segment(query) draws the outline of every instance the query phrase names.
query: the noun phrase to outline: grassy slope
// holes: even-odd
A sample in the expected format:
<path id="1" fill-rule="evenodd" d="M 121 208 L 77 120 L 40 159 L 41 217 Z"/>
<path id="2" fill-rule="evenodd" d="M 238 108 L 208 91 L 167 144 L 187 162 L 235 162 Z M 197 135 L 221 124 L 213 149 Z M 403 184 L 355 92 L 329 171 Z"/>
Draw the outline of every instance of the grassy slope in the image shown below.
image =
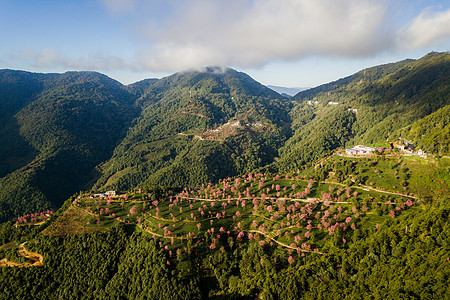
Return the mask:
<path id="1" fill-rule="evenodd" d="M 186 189 L 177 195 L 159 199 L 154 192 L 147 193 L 135 191 L 127 194 L 127 199 L 123 198 L 104 199 L 92 199 L 81 197 L 73 202 L 75 206 L 82 209 L 82 224 L 88 228 L 108 228 L 124 222 L 134 224 L 151 234 L 162 237 L 169 243 L 173 236 L 176 247 L 182 245 L 188 234 L 200 238 L 213 227 L 216 232 L 222 228 L 226 231 L 252 233 L 259 232 L 273 242 L 279 241 L 289 248 L 297 235 L 301 238 L 301 243 L 295 242 L 294 248 L 300 247 L 304 241 L 313 248 L 326 249 L 329 226 L 338 222 L 349 228 L 354 222 L 355 228 L 367 228 L 383 222 L 391 211 L 401 214 L 412 203 L 418 204 L 422 201 L 432 201 L 448 194 L 449 174 L 448 161 L 442 158 L 439 162 L 414 158 L 400 158 L 393 156 L 383 156 L 372 158 L 351 158 L 332 156 L 327 160 L 299 172 L 279 174 L 251 174 L 241 177 L 224 179 L 219 185 L 209 185 L 199 190 Z M 327 229 L 323 228 L 319 229 L 321 222 L 315 216 L 323 217 L 326 210 L 329 214 Z M 313 235 L 312 239 L 304 238 L 307 231 Z M 308 218 L 312 228 L 307 230 Z M 347 217 L 352 218 L 350 222 L 344 222 Z M 426 182 L 423 178 L 431 178 Z"/>

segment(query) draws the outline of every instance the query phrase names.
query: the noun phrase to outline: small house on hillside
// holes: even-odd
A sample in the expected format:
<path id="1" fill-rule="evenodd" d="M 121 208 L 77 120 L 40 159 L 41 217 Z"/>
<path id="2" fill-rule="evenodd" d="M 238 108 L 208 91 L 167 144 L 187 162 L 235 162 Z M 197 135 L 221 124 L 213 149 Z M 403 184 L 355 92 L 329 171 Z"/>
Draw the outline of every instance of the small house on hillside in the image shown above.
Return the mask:
<path id="1" fill-rule="evenodd" d="M 319 104 L 319 101 L 313 101 L 309 100 L 306 102 L 310 105 L 315 105 Z"/>
<path id="2" fill-rule="evenodd" d="M 421 149 L 420 148 L 417 152 L 418 155 L 422 157 L 427 157 L 427 154 Z"/>
<path id="3" fill-rule="evenodd" d="M 405 150 L 405 145 L 401 144 L 395 144 L 395 148 L 401 151 Z"/>
<path id="4" fill-rule="evenodd" d="M 403 138 L 400 138 L 400 141 L 396 142 L 393 143 L 395 148 L 399 150 L 404 152 L 411 153 L 411 154 L 415 152 L 415 147 L 414 143 Z"/>
<path id="5" fill-rule="evenodd" d="M 89 198 L 99 198 L 104 197 L 104 194 L 94 194 L 89 196 L 91 197 Z"/>
<path id="6" fill-rule="evenodd" d="M 351 149 L 354 149 L 358 152 L 356 153 L 363 154 L 369 154 L 375 151 L 376 149 L 374 148 L 361 145 L 356 145 L 358 146 L 355 146 Z"/>
<path id="7" fill-rule="evenodd" d="M 112 191 L 108 191 L 104 194 L 107 196 L 116 196 L 116 191 L 110 190 Z"/>
<path id="8" fill-rule="evenodd" d="M 349 155 L 367 155 L 373 153 L 376 149 L 374 148 L 361 145 L 358 145 L 346 150 L 346 154 Z"/>

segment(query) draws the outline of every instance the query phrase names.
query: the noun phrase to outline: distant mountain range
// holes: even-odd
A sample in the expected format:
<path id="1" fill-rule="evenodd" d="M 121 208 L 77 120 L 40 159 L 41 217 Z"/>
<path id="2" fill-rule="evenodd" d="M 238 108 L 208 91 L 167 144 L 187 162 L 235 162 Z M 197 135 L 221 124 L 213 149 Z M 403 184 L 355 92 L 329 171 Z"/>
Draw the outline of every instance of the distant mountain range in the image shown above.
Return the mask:
<path id="1" fill-rule="evenodd" d="M 309 89 L 307 88 L 292 88 L 277 86 L 271 85 L 267 85 L 267 87 L 277 92 L 282 95 L 291 96 L 291 97 L 302 91 Z"/>
<path id="2" fill-rule="evenodd" d="M 143 186 L 196 187 L 228 177 L 255 171 L 276 172 L 300 168 L 309 162 L 320 158 L 337 148 L 356 144 L 385 145 L 401 136 L 410 138 L 429 151 L 448 155 L 448 119 L 445 114 L 448 110 L 450 89 L 450 53 L 432 53 L 418 60 L 408 60 L 367 69 L 346 78 L 298 93 L 289 100 L 243 73 L 230 69 L 218 71 L 214 68 L 207 68 L 202 72 L 195 71 L 178 73 L 162 79 L 150 79 L 126 86 L 104 75 L 93 72 L 69 72 L 62 74 L 41 74 L 10 70 L 0 70 L 0 221 L 29 212 L 59 207 L 70 195 L 81 190 L 126 190 Z"/>

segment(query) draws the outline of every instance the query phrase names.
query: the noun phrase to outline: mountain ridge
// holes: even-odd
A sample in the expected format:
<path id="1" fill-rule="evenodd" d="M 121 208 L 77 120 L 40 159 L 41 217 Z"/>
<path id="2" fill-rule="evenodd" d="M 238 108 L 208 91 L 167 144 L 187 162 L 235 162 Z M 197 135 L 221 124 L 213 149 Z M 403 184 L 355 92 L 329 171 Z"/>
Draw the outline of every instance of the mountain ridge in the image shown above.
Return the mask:
<path id="1" fill-rule="evenodd" d="M 125 86 L 117 81 L 97 72 L 68 72 L 61 74 L 41 74 L 22 71 L 0 70 L 0 151 L 2 162 L 0 169 L 0 205 L 2 209 L 1 220 L 26 212 L 58 207 L 68 196 L 81 189 L 107 189 L 127 190 L 141 185 L 150 186 L 156 185 L 197 187 L 204 183 L 257 170 L 280 171 L 296 169 L 336 149 L 358 143 L 387 145 L 401 136 L 409 133 L 410 126 L 449 104 L 449 53 L 429 54 L 418 60 L 408 60 L 366 69 L 346 78 L 299 93 L 291 99 L 287 99 L 257 82 L 246 74 L 232 69 L 207 69 L 203 72 L 196 71 L 180 72 L 161 79 L 148 79 Z M 433 131 L 427 139 L 431 149 L 445 149 L 439 154 L 447 154 L 439 131 Z M 415 131 L 409 134 L 418 141 Z M 55 182 L 46 182 L 46 177 Z"/>

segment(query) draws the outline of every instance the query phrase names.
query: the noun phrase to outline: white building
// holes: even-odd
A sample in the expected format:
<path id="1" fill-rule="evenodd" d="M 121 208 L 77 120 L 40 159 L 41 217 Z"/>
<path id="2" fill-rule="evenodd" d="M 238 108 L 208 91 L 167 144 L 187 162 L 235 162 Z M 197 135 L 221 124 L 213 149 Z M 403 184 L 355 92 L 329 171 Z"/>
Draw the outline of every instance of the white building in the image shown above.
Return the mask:
<path id="1" fill-rule="evenodd" d="M 104 194 L 107 196 L 116 196 L 116 191 L 110 190 L 112 191 L 108 191 Z"/>
<path id="2" fill-rule="evenodd" d="M 364 145 L 358 145 L 346 150 L 345 150 L 347 155 L 363 155 L 370 154 L 376 150 L 375 148 L 363 146 Z"/>

